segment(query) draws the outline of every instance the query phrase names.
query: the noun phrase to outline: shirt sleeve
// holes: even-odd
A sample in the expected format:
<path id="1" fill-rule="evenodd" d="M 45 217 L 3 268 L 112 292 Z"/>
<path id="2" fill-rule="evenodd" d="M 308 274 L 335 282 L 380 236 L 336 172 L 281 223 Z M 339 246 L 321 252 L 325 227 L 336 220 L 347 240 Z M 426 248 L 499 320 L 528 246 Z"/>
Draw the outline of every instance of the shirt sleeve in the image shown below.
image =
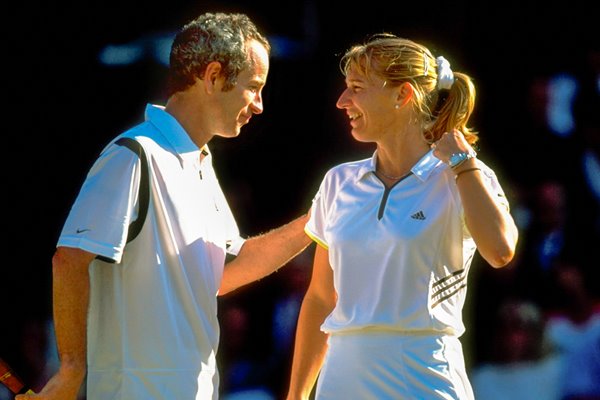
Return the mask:
<path id="1" fill-rule="evenodd" d="M 237 256 L 246 240 L 245 238 L 241 237 L 238 226 L 233 213 L 225 196 L 222 190 L 218 180 L 212 169 L 212 176 L 215 181 L 216 189 L 215 201 L 218 209 L 222 211 L 225 234 L 225 251 L 229 254 Z"/>
<path id="2" fill-rule="evenodd" d="M 493 197 L 496 202 L 510 211 L 509 203 L 494 171 L 481 160 L 477 158 L 477 166 L 482 172 L 484 177 L 483 182 L 486 188 Z M 455 199 L 460 203 L 460 216 L 462 223 L 463 235 L 464 239 L 472 240 L 472 236 L 467 227 L 463 208 L 457 188 L 454 192 Z M 453 180 L 455 179 L 452 171 L 451 174 Z"/>
<path id="3" fill-rule="evenodd" d="M 323 180 L 317 192 L 312 201 L 312 205 L 309 220 L 305 227 L 305 233 L 318 244 L 327 249 L 330 247 L 325 237 L 327 214 L 327 187 L 329 179 L 328 178 L 329 174 L 327 174 Z"/>
<path id="4" fill-rule="evenodd" d="M 496 202 L 500 204 L 510 211 L 509 203 L 504 191 L 500 184 L 494 171 L 485 164 L 481 163 L 480 167 L 485 177 L 485 182 L 487 187 L 491 192 L 495 198 Z"/>
<path id="5" fill-rule="evenodd" d="M 226 247 L 225 249 L 227 253 L 232 255 L 237 256 L 246 239 L 241 237 L 237 223 L 229 206 L 224 196 L 221 193 L 221 201 L 224 212 L 225 220 L 226 243 Z"/>
<path id="6" fill-rule="evenodd" d="M 90 169 L 80 190 L 70 210 L 56 245 L 77 248 L 120 262 L 126 242 L 129 224 L 137 217 L 137 200 L 141 169 L 141 161 L 137 155 L 126 147 L 110 143 L 101 154 Z"/>

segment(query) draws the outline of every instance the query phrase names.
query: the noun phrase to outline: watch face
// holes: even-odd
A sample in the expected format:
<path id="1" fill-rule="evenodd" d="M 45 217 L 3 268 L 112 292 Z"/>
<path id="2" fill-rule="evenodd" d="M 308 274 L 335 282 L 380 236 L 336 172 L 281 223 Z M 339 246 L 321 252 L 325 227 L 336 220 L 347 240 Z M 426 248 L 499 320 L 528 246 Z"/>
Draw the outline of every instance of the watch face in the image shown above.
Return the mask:
<path id="1" fill-rule="evenodd" d="M 452 167 L 456 166 L 458 164 L 462 161 L 467 157 L 467 153 L 455 153 L 457 154 L 452 154 L 448 163 Z"/>
<path id="2" fill-rule="evenodd" d="M 451 155 L 449 159 L 449 166 L 451 167 L 455 167 L 466 159 L 467 159 L 468 155 L 468 154 L 463 152 L 461 153 L 456 153 Z"/>
<path id="3" fill-rule="evenodd" d="M 452 168 L 454 168 L 461 164 L 465 161 L 476 157 L 477 153 L 473 150 L 467 152 L 462 151 L 464 152 L 455 153 L 450 156 L 448 161 L 448 165 Z"/>

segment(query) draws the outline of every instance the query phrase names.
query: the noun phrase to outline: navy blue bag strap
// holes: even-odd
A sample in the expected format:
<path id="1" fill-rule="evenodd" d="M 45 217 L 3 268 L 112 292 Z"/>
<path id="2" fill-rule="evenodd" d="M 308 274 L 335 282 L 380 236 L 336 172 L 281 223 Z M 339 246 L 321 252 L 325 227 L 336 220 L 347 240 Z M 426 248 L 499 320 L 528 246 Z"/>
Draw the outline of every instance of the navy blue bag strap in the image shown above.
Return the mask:
<path id="1" fill-rule="evenodd" d="M 147 159 L 143 148 L 140 143 L 133 139 L 125 137 L 122 137 L 115 142 L 115 144 L 126 147 L 138 155 L 141 161 L 141 172 L 138 196 L 138 215 L 135 221 L 131 222 L 128 230 L 127 243 L 128 243 L 137 237 L 141 230 L 145 221 L 147 213 L 149 201 L 149 189 L 148 166 Z M 115 263 L 115 261 L 109 258 L 99 255 L 95 258 L 108 263 Z"/>
<path id="2" fill-rule="evenodd" d="M 148 166 L 147 159 L 143 148 L 139 142 L 131 138 L 123 137 L 114 142 L 118 145 L 126 147 L 138 155 L 141 161 L 141 173 L 138 196 L 138 214 L 137 219 L 130 224 L 127 239 L 128 243 L 137 237 L 141 230 L 145 221 L 148 209 L 149 201 L 149 189 Z"/>

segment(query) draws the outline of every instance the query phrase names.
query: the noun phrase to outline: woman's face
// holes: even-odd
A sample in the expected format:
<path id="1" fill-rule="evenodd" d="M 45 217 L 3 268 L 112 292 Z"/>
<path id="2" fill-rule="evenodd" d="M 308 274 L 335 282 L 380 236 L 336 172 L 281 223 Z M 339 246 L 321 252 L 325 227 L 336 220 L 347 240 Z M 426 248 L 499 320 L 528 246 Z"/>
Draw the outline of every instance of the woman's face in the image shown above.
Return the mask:
<path id="1" fill-rule="evenodd" d="M 396 98 L 397 91 L 389 87 L 383 79 L 373 74 L 367 77 L 355 68 L 351 68 L 345 78 L 346 88 L 341 94 L 336 104 L 339 109 L 345 110 L 350 120 L 351 132 L 355 139 L 362 142 L 372 142 L 376 141 L 388 132 L 393 131 L 397 120 L 394 107 L 397 103 Z"/>

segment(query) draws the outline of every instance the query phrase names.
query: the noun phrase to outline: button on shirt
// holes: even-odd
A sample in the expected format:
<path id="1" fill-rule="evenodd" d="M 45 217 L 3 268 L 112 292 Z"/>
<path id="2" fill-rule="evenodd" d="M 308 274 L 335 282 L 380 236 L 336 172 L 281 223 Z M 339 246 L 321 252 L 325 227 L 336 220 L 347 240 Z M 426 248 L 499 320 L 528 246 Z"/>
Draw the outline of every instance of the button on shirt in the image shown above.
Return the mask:
<path id="1" fill-rule="evenodd" d="M 461 315 L 467 289 L 467 275 L 476 247 L 465 225 L 462 205 L 453 172 L 429 151 L 411 170 L 412 173 L 388 189 L 374 173 L 377 153 L 368 159 L 340 164 L 327 172 L 314 199 L 310 219 L 304 230 L 318 243 L 328 249 L 329 261 L 334 273 L 334 286 L 338 296 L 337 304 L 322 326 L 323 332 L 334 333 L 365 329 L 379 329 L 413 333 L 447 333 L 460 335 L 465 331 Z M 504 194 L 492 170 L 477 159 L 489 189 L 508 207 Z"/>
<path id="2" fill-rule="evenodd" d="M 215 358 L 219 335 L 217 316 L 217 292 L 221 282 L 226 251 L 236 254 L 242 243 L 236 223 L 221 189 L 211 163 L 211 154 L 207 148 L 199 149 L 176 120 L 159 106 L 147 105 L 146 121 L 121 135 L 135 139 L 142 144 L 148 160 L 150 187 L 150 199 L 148 211 L 142 230 L 135 240 L 126 243 L 128 225 L 137 218 L 141 160 L 134 152 L 113 142 L 106 147 L 91 169 L 64 225 L 57 245 L 83 249 L 114 261 L 110 263 L 96 259 L 90 266 L 91 292 L 88 329 L 88 397 L 95 399 L 217 399 L 218 379 Z"/>

